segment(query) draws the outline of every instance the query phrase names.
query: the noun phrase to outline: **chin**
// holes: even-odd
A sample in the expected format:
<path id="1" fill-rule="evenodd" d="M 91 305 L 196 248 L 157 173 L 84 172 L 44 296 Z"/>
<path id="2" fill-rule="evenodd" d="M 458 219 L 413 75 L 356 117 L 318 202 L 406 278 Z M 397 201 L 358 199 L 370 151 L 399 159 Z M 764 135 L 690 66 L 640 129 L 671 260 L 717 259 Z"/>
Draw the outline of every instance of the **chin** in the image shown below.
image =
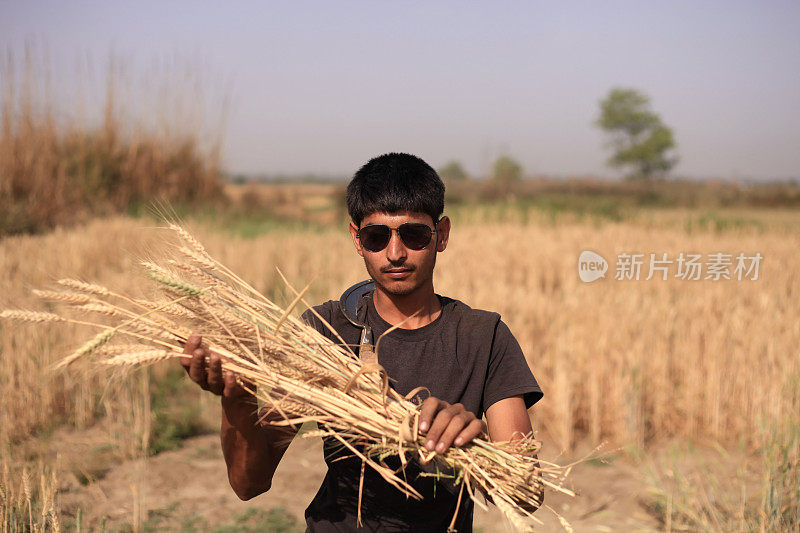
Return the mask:
<path id="1" fill-rule="evenodd" d="M 413 292 L 419 288 L 413 284 L 402 281 L 391 280 L 387 283 L 376 280 L 376 284 L 379 285 L 384 292 L 396 296 L 405 296 L 413 293 Z"/>

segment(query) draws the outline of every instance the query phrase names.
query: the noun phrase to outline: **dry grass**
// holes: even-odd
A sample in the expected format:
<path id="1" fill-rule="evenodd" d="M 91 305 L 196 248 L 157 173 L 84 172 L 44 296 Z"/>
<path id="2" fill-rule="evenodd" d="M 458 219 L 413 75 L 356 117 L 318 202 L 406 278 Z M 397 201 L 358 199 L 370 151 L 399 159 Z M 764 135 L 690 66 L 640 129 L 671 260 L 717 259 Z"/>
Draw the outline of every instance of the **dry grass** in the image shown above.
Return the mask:
<path id="1" fill-rule="evenodd" d="M 56 497 L 57 489 L 56 475 L 52 468 L 39 464 L 37 469 L 31 470 L 28 466 L 12 470 L 7 462 L 3 461 L 0 466 L 0 530 L 4 533 L 30 532 L 35 533 L 48 531 L 61 532 L 60 513 Z"/>
<path id="2" fill-rule="evenodd" d="M 800 426 L 796 420 L 759 429 L 765 445 L 752 457 L 731 454 L 723 447 L 718 447 L 715 453 L 703 456 L 684 446 L 674 446 L 669 458 L 659 460 L 643 458 L 652 496 L 649 507 L 651 514 L 658 518 L 666 531 L 711 531 L 720 533 L 758 531 L 797 531 L 800 525 Z"/>
<path id="3" fill-rule="evenodd" d="M 86 108 L 87 93 L 74 95 L 60 86 L 53 96 L 49 77 L 52 66 L 40 58 L 31 47 L 20 61 L 11 52 L 0 65 L 2 99 L 0 111 L 0 234 L 41 231 L 62 224 L 70 224 L 98 215 L 122 212 L 136 204 L 158 198 L 174 202 L 189 203 L 213 199 L 220 194 L 218 144 L 206 143 L 198 131 L 186 125 L 186 117 L 178 114 L 173 107 L 169 112 L 158 114 L 160 124 L 142 124 L 134 109 L 124 109 L 130 103 L 123 97 L 128 80 L 112 61 L 108 69 L 104 102 L 98 106 L 94 101 L 90 107 L 104 110 L 102 117 L 76 117 L 77 109 Z M 137 91 L 135 101 L 141 101 L 142 93 Z M 201 107 L 196 106 L 193 113 L 202 114 Z M 92 79 L 81 80 L 89 86 Z M 158 97 L 170 99 L 162 92 Z"/>
<path id="4" fill-rule="evenodd" d="M 522 201 L 533 203 L 546 208 L 591 209 L 592 204 L 611 202 L 626 207 L 646 206 L 653 207 L 720 208 L 797 208 L 800 204 L 800 185 L 797 178 L 790 181 L 777 181 L 713 180 L 699 181 L 684 179 L 654 180 L 650 182 L 634 181 L 617 181 L 587 177 L 571 177 L 567 179 L 558 179 L 543 177 L 535 177 L 508 185 L 499 185 L 490 180 L 457 182 L 446 185 L 451 200 L 482 203 L 510 197 Z"/>
<path id="5" fill-rule="evenodd" d="M 312 222 L 324 225 L 340 222 L 346 214 L 343 183 L 325 184 L 269 184 L 254 182 L 239 185 L 228 183 L 224 187 L 225 195 L 237 212 L 251 218 L 257 218 L 266 215 L 278 220 L 301 222 Z"/>
<path id="6" fill-rule="evenodd" d="M 583 434 L 592 441 L 637 442 L 673 437 L 759 444 L 757 428 L 765 421 L 779 421 L 796 416 L 800 406 L 795 391 L 800 377 L 800 358 L 796 357 L 800 330 L 796 305 L 799 275 L 793 265 L 797 239 L 792 231 L 759 232 L 745 228 L 726 232 L 696 231 L 688 234 L 681 229 L 633 226 L 623 223 L 544 225 L 534 222 L 519 226 L 510 221 L 484 228 L 472 224 L 453 231 L 451 247 L 442 257 L 437 286 L 454 288 L 474 306 L 497 308 L 507 319 L 526 352 L 536 377 L 541 376 L 546 399 L 536 411 L 537 418 L 562 447 L 569 447 Z M 759 281 L 609 281 L 583 284 L 576 275 L 577 256 L 583 249 L 593 249 L 612 261 L 619 252 L 668 253 L 673 259 L 680 252 L 761 252 L 764 257 Z M 508 234 L 520 248 L 508 253 Z M 477 243 L 490 253 L 471 253 Z"/>

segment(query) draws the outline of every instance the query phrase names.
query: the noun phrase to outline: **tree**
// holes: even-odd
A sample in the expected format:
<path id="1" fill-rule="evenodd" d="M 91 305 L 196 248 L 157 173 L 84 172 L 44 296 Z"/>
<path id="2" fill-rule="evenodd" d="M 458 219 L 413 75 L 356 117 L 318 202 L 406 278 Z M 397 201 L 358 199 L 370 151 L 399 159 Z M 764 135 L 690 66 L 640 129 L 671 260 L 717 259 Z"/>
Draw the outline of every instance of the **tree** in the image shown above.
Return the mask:
<path id="1" fill-rule="evenodd" d="M 447 183 L 453 183 L 466 181 L 469 177 L 459 161 L 452 160 L 438 171 L 439 176 Z"/>
<path id="2" fill-rule="evenodd" d="M 634 89 L 626 88 L 613 88 L 604 100 L 600 102 L 600 116 L 596 123 L 601 128 L 610 134 L 609 146 L 613 149 L 613 154 L 608 160 L 608 165 L 616 167 L 627 167 L 631 169 L 626 178 L 646 180 L 666 174 L 677 163 L 678 159 L 673 150 L 675 146 L 672 130 L 663 123 L 659 115 L 650 110 L 650 100 L 648 96 Z"/>
<path id="3" fill-rule="evenodd" d="M 492 180 L 496 183 L 505 186 L 507 186 L 519 181 L 522 175 L 522 167 L 518 162 L 509 156 L 504 155 L 498 158 L 495 162 L 493 168 Z"/>

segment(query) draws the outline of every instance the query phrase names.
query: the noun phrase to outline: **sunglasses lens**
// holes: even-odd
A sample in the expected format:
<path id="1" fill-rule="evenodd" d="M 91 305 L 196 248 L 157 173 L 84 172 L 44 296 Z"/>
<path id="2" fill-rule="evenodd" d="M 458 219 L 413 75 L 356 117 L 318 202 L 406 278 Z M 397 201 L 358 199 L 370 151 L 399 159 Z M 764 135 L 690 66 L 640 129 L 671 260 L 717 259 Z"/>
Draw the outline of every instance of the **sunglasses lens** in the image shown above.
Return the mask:
<path id="1" fill-rule="evenodd" d="M 401 239 L 405 246 L 413 250 L 421 250 L 428 246 L 431 240 L 432 232 L 429 226 L 421 223 L 406 223 L 399 226 L 398 230 Z M 383 250 L 388 244 L 391 238 L 392 229 L 385 225 L 369 225 L 360 229 L 358 234 L 362 246 L 369 251 L 376 252 Z"/>
<path id="2" fill-rule="evenodd" d="M 385 248 L 388 244 L 391 237 L 392 230 L 387 225 L 371 225 L 360 229 L 359 234 L 360 240 L 363 247 L 372 252 L 376 252 Z"/>
<path id="3" fill-rule="evenodd" d="M 432 234 L 429 226 L 419 223 L 407 223 L 401 225 L 399 229 L 400 236 L 404 244 L 409 248 L 413 250 L 420 250 L 424 248 L 430 243 Z"/>

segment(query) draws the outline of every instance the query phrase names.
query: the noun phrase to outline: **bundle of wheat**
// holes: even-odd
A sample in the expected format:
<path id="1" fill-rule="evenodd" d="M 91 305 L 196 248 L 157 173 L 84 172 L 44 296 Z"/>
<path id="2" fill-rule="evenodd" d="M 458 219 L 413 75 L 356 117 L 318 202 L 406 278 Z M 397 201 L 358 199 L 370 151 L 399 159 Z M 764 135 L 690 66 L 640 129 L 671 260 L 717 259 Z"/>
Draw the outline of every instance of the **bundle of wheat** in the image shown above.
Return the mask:
<path id="1" fill-rule="evenodd" d="M 418 429 L 420 408 L 408 399 L 415 391 L 404 397 L 389 386 L 389 377 L 380 365 L 364 363 L 344 344 L 336 344 L 291 314 L 302 301 L 308 287 L 298 292 L 283 278 L 296 297 L 285 310 L 266 298 L 227 268 L 213 259 L 196 239 L 179 225 L 170 226 L 181 239 L 172 258 L 159 263 L 148 261 L 142 263 L 160 289 L 160 295 L 151 299 L 136 298 L 114 292 L 104 287 L 70 279 L 58 281 L 65 289 L 57 291 L 35 291 L 39 297 L 64 304 L 70 309 L 99 317 L 94 320 L 79 320 L 69 313 L 63 315 L 34 311 L 4 310 L 0 318 L 38 322 L 65 321 L 100 328 L 100 332 L 57 365 L 62 368 L 84 357 L 112 367 L 131 367 L 184 356 L 182 347 L 192 331 L 202 332 L 207 348 L 221 356 L 223 370 L 230 372 L 270 410 L 280 413 L 282 420 L 269 423 L 291 425 L 314 421 L 320 429 L 304 433 L 304 437 L 325 436 L 334 438 L 404 494 L 421 499 L 419 492 L 383 461 L 389 455 L 397 455 L 404 466 L 413 455 L 425 462 L 433 460 L 455 475 L 455 483 L 460 484 L 459 506 L 465 490 L 477 505 L 486 508 L 477 493 L 484 493 L 518 528 L 527 529 L 534 509 L 540 506 L 544 488 L 572 495 L 562 484 L 571 467 L 548 463 L 535 458 L 541 444 L 530 435 L 508 442 L 493 442 L 478 438 L 461 447 L 452 447 L 440 455 L 428 451 Z M 316 315 L 333 332 L 333 328 Z"/>

